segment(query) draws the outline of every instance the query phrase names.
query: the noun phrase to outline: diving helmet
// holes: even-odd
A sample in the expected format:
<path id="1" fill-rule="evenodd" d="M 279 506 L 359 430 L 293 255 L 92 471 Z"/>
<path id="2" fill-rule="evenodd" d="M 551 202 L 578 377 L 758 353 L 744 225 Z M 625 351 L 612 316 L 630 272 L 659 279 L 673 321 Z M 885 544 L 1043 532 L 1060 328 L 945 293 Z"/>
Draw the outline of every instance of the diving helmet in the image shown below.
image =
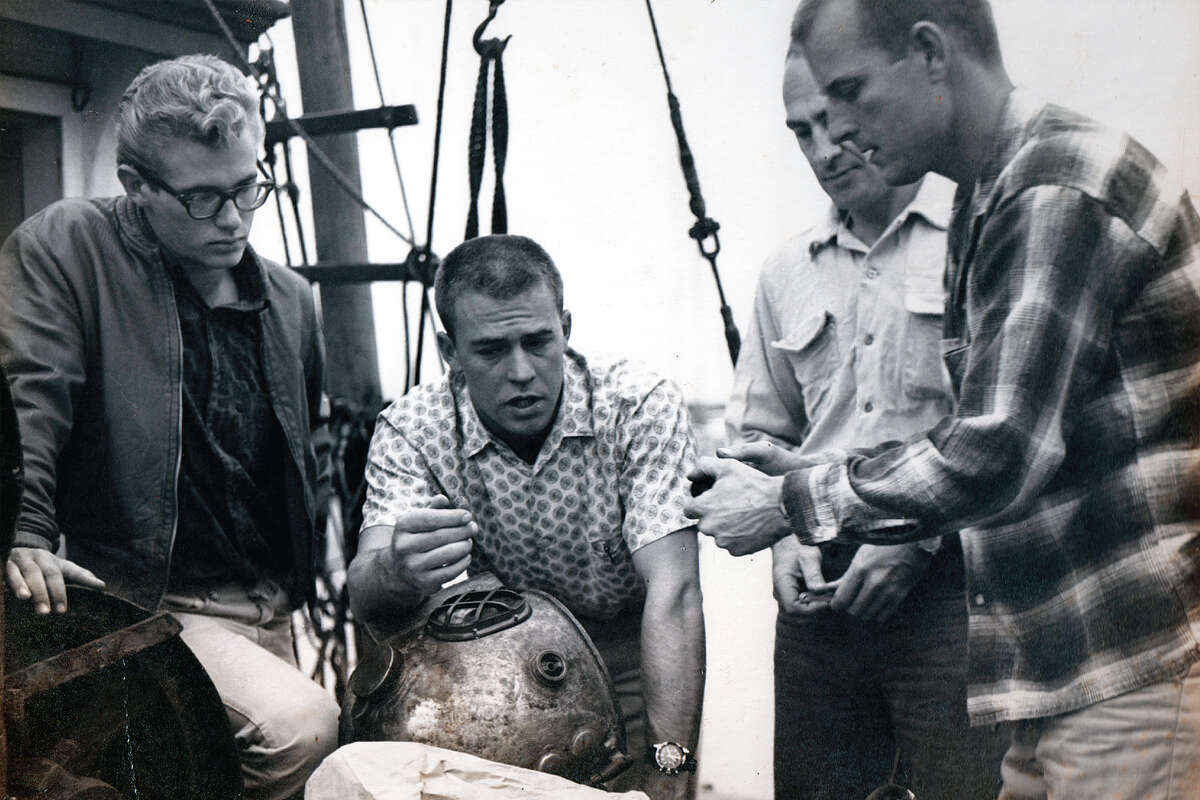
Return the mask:
<path id="1" fill-rule="evenodd" d="M 550 773 L 596 787 L 620 773 L 630 762 L 613 684 L 597 650 L 579 622 L 555 598 L 538 591 L 516 591 L 503 587 L 492 575 L 481 575 L 440 590 L 396 633 L 374 628 L 379 645 L 365 652 L 350 680 L 341 719 L 341 741 L 414 741 L 475 755 L 489 760 Z"/>

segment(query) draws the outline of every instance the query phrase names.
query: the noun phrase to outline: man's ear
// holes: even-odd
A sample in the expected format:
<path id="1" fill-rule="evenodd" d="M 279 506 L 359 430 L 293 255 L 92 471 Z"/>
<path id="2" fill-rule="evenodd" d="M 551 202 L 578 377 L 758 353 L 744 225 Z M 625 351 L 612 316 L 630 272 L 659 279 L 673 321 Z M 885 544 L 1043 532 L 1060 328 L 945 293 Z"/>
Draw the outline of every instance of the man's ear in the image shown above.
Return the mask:
<path id="1" fill-rule="evenodd" d="M 945 79 L 948 71 L 948 58 L 951 45 L 945 29 L 932 22 L 919 21 L 911 28 L 909 44 L 910 53 L 918 55 L 932 79 L 939 82 Z"/>
<path id="2" fill-rule="evenodd" d="M 134 203 L 140 206 L 144 206 L 153 187 L 147 181 L 135 168 L 127 164 L 119 164 L 117 171 L 117 176 L 126 193 Z"/>
<path id="3" fill-rule="evenodd" d="M 561 321 L 564 339 L 569 341 L 572 327 L 572 318 L 569 310 L 564 310 L 561 315 L 560 319 Z"/>
<path id="4" fill-rule="evenodd" d="M 438 331 L 436 337 L 437 347 L 442 358 L 451 368 L 456 370 L 460 368 L 454 342 L 448 334 L 442 331 Z"/>

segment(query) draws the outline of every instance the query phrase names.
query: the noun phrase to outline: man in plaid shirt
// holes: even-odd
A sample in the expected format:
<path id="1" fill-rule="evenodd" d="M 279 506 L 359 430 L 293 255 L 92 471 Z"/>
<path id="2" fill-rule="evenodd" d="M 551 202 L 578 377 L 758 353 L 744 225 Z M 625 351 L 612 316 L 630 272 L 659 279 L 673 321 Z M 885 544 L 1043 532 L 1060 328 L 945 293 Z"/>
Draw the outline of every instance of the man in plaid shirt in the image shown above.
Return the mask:
<path id="1" fill-rule="evenodd" d="M 971 672 L 968 709 L 974 724 L 1021 719 L 1005 763 L 1003 798 L 1193 797 L 1200 779 L 1200 423 L 1200 221 L 1186 195 L 1151 154 L 1129 137 L 1014 88 L 1005 73 L 987 0 L 804 0 L 791 31 L 828 98 L 829 133 L 863 151 L 894 186 L 935 171 L 959 182 L 949 241 L 944 356 L 955 392 L 956 412 L 922 435 L 868 451 L 826 454 L 778 479 L 734 461 L 704 460 L 696 472 L 717 482 L 687 508 L 704 532 L 735 554 L 754 552 L 793 532 L 806 544 L 834 541 L 897 543 L 960 528 L 967 572 Z"/>

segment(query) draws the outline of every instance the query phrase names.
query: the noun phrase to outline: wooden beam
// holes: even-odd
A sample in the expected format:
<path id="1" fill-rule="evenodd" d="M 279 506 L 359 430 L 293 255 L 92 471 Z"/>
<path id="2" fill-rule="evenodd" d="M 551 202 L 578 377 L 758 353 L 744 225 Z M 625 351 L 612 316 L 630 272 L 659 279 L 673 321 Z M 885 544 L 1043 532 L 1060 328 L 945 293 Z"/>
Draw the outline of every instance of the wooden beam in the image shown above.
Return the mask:
<path id="1" fill-rule="evenodd" d="M 344 398 L 370 408 L 380 405 L 381 394 L 370 285 L 323 286 L 320 291 L 328 359 L 327 384 L 330 395 Z M 291 7 L 303 106 L 306 113 L 337 111 L 354 107 L 350 76 L 348 43 L 342 0 L 296 0 Z M 367 262 L 367 253 L 364 215 L 359 205 L 340 188 L 329 173 L 310 157 L 310 190 L 318 259 L 322 261 Z M 357 189 L 361 189 L 357 143 L 354 133 L 321 136 L 315 141 Z"/>
<path id="2" fill-rule="evenodd" d="M 418 120 L 415 105 L 398 105 L 339 112 L 320 112 L 302 115 L 291 120 L 311 136 L 350 132 L 374 128 L 391 128 L 418 124 Z M 287 119 L 275 119 L 266 123 L 265 144 L 268 148 L 296 135 Z"/>

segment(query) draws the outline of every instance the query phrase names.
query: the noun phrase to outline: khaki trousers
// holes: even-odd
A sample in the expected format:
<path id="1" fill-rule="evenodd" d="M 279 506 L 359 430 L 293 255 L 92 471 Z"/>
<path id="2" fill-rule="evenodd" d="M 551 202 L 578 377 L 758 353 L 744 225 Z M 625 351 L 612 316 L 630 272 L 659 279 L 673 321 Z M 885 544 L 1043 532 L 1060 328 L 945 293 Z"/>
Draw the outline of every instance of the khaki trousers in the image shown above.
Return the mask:
<path id="1" fill-rule="evenodd" d="M 241 759 L 246 800 L 280 800 L 299 795 L 309 775 L 337 746 L 339 708 L 332 696 L 298 670 L 294 657 L 291 620 L 285 593 L 271 584 L 249 590 L 231 586 L 197 595 L 166 595 L 163 606 L 183 624 L 182 638 L 204 667 L 224 703 Z"/>

